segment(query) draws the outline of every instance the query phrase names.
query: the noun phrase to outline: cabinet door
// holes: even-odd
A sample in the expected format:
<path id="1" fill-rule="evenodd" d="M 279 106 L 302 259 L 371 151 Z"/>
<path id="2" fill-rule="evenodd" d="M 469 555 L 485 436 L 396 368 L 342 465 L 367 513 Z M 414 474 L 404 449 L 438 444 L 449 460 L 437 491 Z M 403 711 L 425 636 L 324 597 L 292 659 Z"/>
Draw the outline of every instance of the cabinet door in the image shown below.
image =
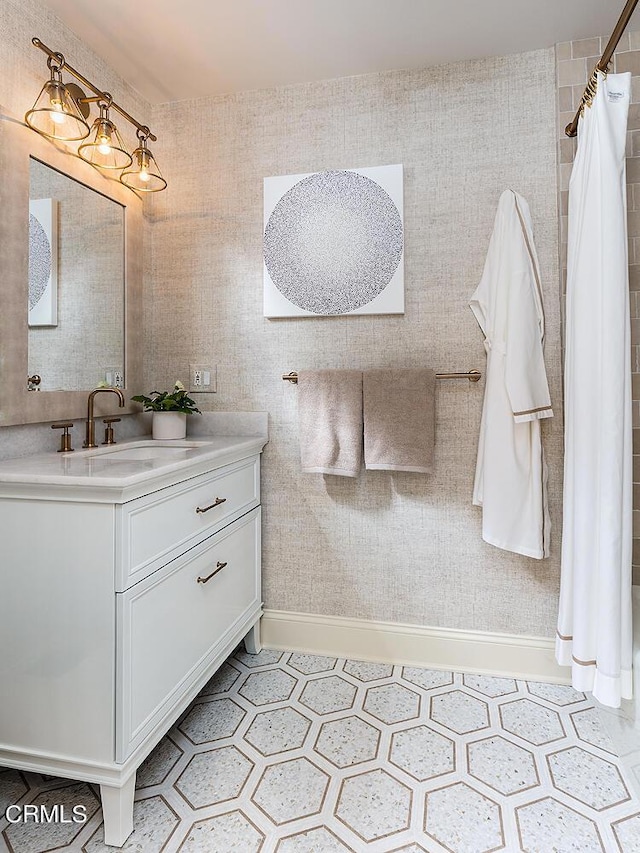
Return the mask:
<path id="1" fill-rule="evenodd" d="M 121 762 L 161 723 L 166 727 L 210 676 L 213 665 L 220 666 L 229 650 L 229 643 L 239 642 L 245 631 L 257 620 L 260 610 L 260 511 L 258 507 L 125 592 L 117 595 L 118 642 L 117 663 L 116 760 Z M 254 620 L 247 627 L 247 618 Z"/>

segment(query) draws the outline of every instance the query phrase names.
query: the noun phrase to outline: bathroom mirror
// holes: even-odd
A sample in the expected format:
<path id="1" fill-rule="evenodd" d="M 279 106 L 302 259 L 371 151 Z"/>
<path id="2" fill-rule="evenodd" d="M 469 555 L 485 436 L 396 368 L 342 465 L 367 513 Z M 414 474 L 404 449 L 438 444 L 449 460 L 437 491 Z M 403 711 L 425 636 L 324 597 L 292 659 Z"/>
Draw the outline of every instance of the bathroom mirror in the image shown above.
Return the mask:
<path id="1" fill-rule="evenodd" d="M 23 424 L 86 417 L 87 393 L 111 373 L 123 371 L 125 400 L 142 390 L 142 200 L 117 180 L 103 174 L 71 153 L 73 143 L 55 143 L 41 136 L 0 108 L 0 268 L 2 272 L 0 303 L 0 425 Z M 30 185 L 41 200 L 60 203 L 54 217 L 51 204 L 45 204 L 39 215 L 61 226 L 60 211 L 64 194 L 79 192 L 74 213 L 77 226 L 84 236 L 77 248 L 61 246 L 62 226 L 56 242 L 58 250 L 57 312 L 47 303 L 44 316 L 27 310 L 29 302 Z M 68 298 L 62 277 L 73 253 L 84 270 L 79 270 L 75 296 Z M 104 228 L 94 219 L 96 198 L 110 210 L 108 239 Z M 42 391 L 28 391 L 27 377 L 42 363 Z M 96 397 L 96 414 L 114 410 L 110 394 Z M 56 356 L 41 353 L 41 340 L 54 338 L 59 331 Z M 110 268 L 105 280 L 99 281 L 92 275 L 99 266 Z M 139 410 L 134 403 L 117 413 Z M 40 180 L 51 189 L 34 189 Z M 79 334 L 86 323 L 86 335 Z M 63 186 L 63 196 L 55 195 Z M 74 316 L 68 321 L 66 311 Z"/>
<path id="2" fill-rule="evenodd" d="M 30 161 L 29 196 L 28 335 L 28 374 L 40 376 L 39 391 L 82 390 L 95 387 L 102 381 L 114 385 L 124 374 L 124 206 L 32 157 Z"/>

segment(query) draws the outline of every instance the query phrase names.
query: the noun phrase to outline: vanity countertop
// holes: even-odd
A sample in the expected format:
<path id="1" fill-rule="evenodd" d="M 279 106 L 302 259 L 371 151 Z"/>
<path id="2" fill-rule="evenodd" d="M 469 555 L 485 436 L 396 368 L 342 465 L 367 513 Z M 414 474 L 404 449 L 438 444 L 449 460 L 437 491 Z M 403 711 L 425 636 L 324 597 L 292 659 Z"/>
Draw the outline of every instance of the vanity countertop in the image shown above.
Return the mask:
<path id="1" fill-rule="evenodd" d="M 27 499 L 80 500 L 94 502 L 123 503 L 127 501 L 261 452 L 268 440 L 267 436 L 207 436 L 199 435 L 182 440 L 156 442 L 148 437 L 130 439 L 110 446 L 64 453 L 53 452 L 0 461 L 0 497 L 21 497 Z"/>

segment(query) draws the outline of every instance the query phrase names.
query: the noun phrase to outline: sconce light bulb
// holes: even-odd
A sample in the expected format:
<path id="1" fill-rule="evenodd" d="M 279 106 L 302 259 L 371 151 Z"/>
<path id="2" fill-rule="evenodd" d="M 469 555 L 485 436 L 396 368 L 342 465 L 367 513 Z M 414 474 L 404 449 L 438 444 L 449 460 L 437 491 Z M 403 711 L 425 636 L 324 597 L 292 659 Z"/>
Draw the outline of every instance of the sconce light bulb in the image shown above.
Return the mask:
<path id="1" fill-rule="evenodd" d="M 98 151 L 105 156 L 111 154 L 111 146 L 112 142 L 111 135 L 108 131 L 108 128 L 105 126 L 106 122 L 97 134 L 96 140 L 98 144 Z"/>
<path id="2" fill-rule="evenodd" d="M 142 168 L 139 176 L 141 181 L 146 182 L 150 181 L 150 176 L 146 168 Z"/>
<path id="3" fill-rule="evenodd" d="M 51 98 L 50 103 L 50 107 L 52 111 L 51 116 L 53 122 L 57 124 L 61 124 L 65 122 L 65 117 L 62 102 L 58 99 Z"/>
<path id="4" fill-rule="evenodd" d="M 101 115 L 96 132 L 96 142 L 98 146 L 98 151 L 103 155 L 107 156 L 111 154 L 112 148 L 112 133 L 113 131 L 111 123 Z"/>

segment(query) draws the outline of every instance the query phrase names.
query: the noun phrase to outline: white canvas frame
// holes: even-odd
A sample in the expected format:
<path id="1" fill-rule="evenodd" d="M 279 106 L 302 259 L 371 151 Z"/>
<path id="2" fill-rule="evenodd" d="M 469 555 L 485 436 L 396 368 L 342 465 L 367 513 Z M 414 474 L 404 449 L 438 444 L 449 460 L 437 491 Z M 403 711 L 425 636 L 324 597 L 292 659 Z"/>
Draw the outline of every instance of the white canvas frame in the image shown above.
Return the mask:
<path id="1" fill-rule="evenodd" d="M 404 249 L 399 263 L 391 279 L 382 292 L 365 305 L 341 314 L 318 314 L 304 309 L 290 301 L 275 285 L 264 262 L 263 267 L 264 297 L 264 316 L 268 318 L 301 317 L 305 316 L 320 317 L 343 316 L 349 314 L 372 315 L 404 314 Z M 388 194 L 398 211 L 404 232 L 403 189 L 403 168 L 401 164 L 344 170 L 365 176 L 375 182 Z M 264 228 L 266 229 L 270 217 L 278 203 L 289 190 L 305 178 L 318 173 L 303 174 L 269 177 L 264 179 Z"/>
<path id="2" fill-rule="evenodd" d="M 58 276 L 58 201 L 50 199 L 29 199 L 29 212 L 40 224 L 48 240 L 51 252 L 51 268 L 48 282 L 39 300 L 28 312 L 28 327 L 54 327 L 58 325 L 57 308 Z M 32 249 L 30 240 L 29 245 L 30 257 Z"/>

